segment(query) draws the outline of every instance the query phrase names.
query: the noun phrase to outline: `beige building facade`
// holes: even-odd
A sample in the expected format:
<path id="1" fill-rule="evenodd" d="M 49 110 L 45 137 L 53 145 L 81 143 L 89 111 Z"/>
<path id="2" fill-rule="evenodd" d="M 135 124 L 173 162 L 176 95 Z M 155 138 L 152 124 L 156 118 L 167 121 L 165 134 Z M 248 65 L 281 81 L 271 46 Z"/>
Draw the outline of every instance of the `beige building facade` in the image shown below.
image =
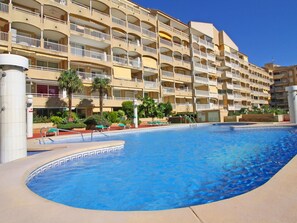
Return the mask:
<path id="1" fill-rule="evenodd" d="M 149 96 L 159 102 L 171 102 L 175 113 L 211 110 L 223 110 L 234 111 L 253 106 L 268 104 L 270 99 L 270 86 L 272 82 L 272 76 L 263 69 L 250 63 L 247 56 L 239 51 L 238 47 L 224 31 L 218 31 L 213 25 L 208 23 L 192 22 L 185 24 L 158 10 L 149 10 L 129 1 L 121 0 L 25 0 L 1 0 L 0 5 L 0 53 L 12 53 L 27 57 L 30 62 L 30 68 L 28 72 L 27 93 L 34 96 L 34 108 L 39 114 L 46 115 L 66 107 L 67 101 L 63 92 L 59 90 L 57 80 L 61 71 L 71 68 L 76 70 L 84 84 L 84 90 L 73 97 L 73 105 L 77 112 L 85 116 L 99 111 L 99 102 L 97 93 L 91 93 L 91 84 L 94 77 L 110 78 L 111 86 L 104 100 L 104 110 L 110 111 L 119 109 L 123 101 L 131 100 L 135 97 Z"/>
<path id="2" fill-rule="evenodd" d="M 281 66 L 271 63 L 267 63 L 269 64 L 265 64 L 265 67 L 266 71 L 270 73 L 273 77 L 273 84 L 271 87 L 271 101 L 270 103 L 272 107 L 286 109 L 284 110 L 288 110 L 288 97 L 285 88 L 289 86 L 297 85 L 297 65 L 289 66 Z"/>

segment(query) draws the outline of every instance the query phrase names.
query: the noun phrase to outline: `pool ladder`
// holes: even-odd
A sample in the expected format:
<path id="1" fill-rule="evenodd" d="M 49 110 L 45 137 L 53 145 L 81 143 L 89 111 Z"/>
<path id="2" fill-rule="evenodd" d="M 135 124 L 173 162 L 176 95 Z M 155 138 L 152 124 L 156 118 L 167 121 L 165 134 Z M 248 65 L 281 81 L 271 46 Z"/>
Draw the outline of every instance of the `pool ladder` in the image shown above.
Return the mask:
<path id="1" fill-rule="evenodd" d="M 39 139 L 39 143 L 42 144 L 42 143 L 45 144 L 45 142 L 44 138 L 47 137 L 47 140 L 48 138 L 51 142 L 55 142 L 54 141 L 52 138 L 48 137 L 47 136 L 46 134 L 49 129 L 54 129 L 58 131 L 54 132 L 56 134 L 54 135 L 59 135 L 59 131 L 68 132 L 77 133 L 75 134 L 80 134 L 83 142 L 84 141 L 85 141 L 84 137 L 82 133 L 78 131 L 70 130 L 55 128 L 48 127 L 44 127 L 40 129 L 40 134 L 41 142 Z M 44 130 L 47 130 L 45 133 Z"/>

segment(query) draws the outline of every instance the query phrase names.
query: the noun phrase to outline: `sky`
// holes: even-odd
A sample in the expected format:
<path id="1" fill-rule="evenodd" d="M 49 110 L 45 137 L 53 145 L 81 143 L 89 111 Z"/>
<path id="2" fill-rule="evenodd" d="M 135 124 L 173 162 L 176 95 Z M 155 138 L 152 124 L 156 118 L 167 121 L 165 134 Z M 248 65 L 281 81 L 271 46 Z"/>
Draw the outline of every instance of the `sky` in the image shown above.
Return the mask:
<path id="1" fill-rule="evenodd" d="M 146 8 L 157 9 L 166 13 L 178 19 L 187 24 L 190 21 L 194 21 L 212 23 L 219 30 L 224 30 L 235 43 L 239 47 L 239 51 L 245 54 L 249 57 L 249 61 L 259 66 L 264 66 L 265 63 L 273 62 L 276 64 L 285 66 L 297 64 L 297 0 L 212 0 L 210 1 L 206 0 L 202 1 L 198 0 L 131 0 Z"/>

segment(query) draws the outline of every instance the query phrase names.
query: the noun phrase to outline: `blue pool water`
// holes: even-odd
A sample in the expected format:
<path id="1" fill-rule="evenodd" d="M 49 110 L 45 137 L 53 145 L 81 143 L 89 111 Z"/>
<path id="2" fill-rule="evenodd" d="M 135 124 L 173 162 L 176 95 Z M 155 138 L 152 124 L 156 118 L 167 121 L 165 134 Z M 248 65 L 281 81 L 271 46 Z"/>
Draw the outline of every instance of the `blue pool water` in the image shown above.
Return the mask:
<path id="1" fill-rule="evenodd" d="M 44 198 L 70 206 L 89 209 L 126 211 L 137 210 L 160 210 L 184 207 L 212 202 L 232 197 L 246 192 L 258 187 L 266 182 L 297 154 L 297 129 L 291 128 L 231 131 L 229 127 L 223 126 L 205 126 L 196 128 L 186 128 L 111 136 L 97 139 L 98 141 L 107 140 L 125 140 L 126 144 L 123 150 L 75 160 L 49 170 L 34 178 L 27 184 L 30 189 Z"/>

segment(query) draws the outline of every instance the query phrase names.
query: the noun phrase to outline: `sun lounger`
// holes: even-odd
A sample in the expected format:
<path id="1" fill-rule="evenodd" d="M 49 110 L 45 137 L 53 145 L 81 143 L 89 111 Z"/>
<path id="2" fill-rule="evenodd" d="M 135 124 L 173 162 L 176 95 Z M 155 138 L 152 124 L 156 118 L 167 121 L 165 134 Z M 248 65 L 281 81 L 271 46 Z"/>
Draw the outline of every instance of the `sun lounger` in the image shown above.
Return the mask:
<path id="1" fill-rule="evenodd" d="M 100 125 L 96 125 L 95 128 L 101 131 L 103 131 L 105 129 L 109 130 L 110 127 L 108 126 Z"/>
<path id="2" fill-rule="evenodd" d="M 119 123 L 118 126 L 124 129 L 126 128 L 126 125 L 122 123 Z"/>
<path id="3" fill-rule="evenodd" d="M 59 130 L 56 128 L 49 128 L 47 132 L 46 131 L 46 136 L 51 136 L 55 135 L 55 136 L 59 135 Z"/>

